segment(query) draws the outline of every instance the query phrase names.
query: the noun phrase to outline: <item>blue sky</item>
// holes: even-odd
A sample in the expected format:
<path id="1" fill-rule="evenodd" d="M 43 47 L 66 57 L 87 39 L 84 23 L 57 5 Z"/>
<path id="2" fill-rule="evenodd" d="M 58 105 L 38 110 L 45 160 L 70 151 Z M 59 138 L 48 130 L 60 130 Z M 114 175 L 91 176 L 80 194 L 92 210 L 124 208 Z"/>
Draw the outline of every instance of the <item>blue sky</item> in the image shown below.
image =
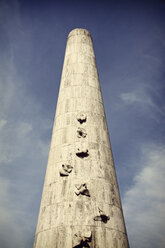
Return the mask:
<path id="1" fill-rule="evenodd" d="M 131 248 L 163 248 L 165 244 L 165 196 L 164 192 L 165 184 L 165 88 L 164 78 L 165 74 L 164 66 L 165 62 L 165 1 L 151 1 L 74 1 L 0 0 L 0 149 L 0 248 L 28 248 L 32 247 L 35 232 L 47 160 L 63 62 L 67 35 L 73 29 L 79 27 L 88 29 L 93 37 L 96 58 L 113 152 L 124 212 Z"/>

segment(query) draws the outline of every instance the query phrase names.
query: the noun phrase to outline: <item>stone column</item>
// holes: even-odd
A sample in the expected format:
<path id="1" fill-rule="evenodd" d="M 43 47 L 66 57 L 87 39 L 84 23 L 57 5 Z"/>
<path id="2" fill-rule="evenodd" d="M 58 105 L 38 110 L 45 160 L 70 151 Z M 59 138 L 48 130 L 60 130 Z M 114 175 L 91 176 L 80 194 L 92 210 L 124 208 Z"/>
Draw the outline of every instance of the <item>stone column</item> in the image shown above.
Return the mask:
<path id="1" fill-rule="evenodd" d="M 60 88 L 55 118 L 44 186 L 41 203 L 35 239 L 34 248 L 70 248 L 74 247 L 109 248 L 128 248 L 129 246 L 124 221 L 112 154 L 101 92 L 93 47 L 91 36 L 87 30 L 83 29 L 73 29 L 68 36 Z"/>

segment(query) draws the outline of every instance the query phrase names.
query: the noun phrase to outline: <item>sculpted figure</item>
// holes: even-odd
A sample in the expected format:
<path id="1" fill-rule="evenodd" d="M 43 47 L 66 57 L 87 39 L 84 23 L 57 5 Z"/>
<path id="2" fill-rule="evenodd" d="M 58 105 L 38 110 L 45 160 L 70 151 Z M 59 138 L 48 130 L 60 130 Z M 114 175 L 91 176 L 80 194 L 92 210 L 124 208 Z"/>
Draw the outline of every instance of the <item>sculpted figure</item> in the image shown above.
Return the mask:
<path id="1" fill-rule="evenodd" d="M 85 138 L 87 135 L 86 131 L 84 131 L 86 130 L 82 128 L 78 128 L 77 131 L 77 137 L 79 138 L 83 137 L 81 138 Z"/>
<path id="2" fill-rule="evenodd" d="M 77 116 L 77 121 L 81 124 L 85 122 L 86 122 L 87 118 L 86 114 L 84 113 L 79 113 Z"/>
<path id="3" fill-rule="evenodd" d="M 66 164 L 62 164 L 62 167 L 59 172 L 60 174 L 60 176 L 68 176 L 70 172 L 71 174 L 73 167 L 70 165 Z"/>
<path id="4" fill-rule="evenodd" d="M 92 235 L 91 231 L 81 232 L 80 231 L 75 234 L 74 235 L 74 244 L 76 244 L 76 245 L 72 247 L 74 248 L 81 248 L 86 247 L 90 248 L 89 244 L 87 243 L 90 243 L 92 239 Z"/>
<path id="5" fill-rule="evenodd" d="M 86 183 L 83 184 L 75 185 L 76 188 L 75 193 L 77 196 L 81 194 L 84 195 L 88 196 L 89 198 L 90 196 L 90 194 L 88 189 Z"/>
<path id="6" fill-rule="evenodd" d="M 109 222 L 107 221 L 110 220 L 110 217 L 106 215 L 105 214 L 100 208 L 98 208 L 99 210 L 99 215 L 94 217 L 94 221 L 101 221 L 105 223 Z"/>
<path id="7" fill-rule="evenodd" d="M 83 158 L 87 158 L 89 156 L 88 149 L 81 149 L 81 151 L 78 147 L 76 154 L 78 157 Z"/>

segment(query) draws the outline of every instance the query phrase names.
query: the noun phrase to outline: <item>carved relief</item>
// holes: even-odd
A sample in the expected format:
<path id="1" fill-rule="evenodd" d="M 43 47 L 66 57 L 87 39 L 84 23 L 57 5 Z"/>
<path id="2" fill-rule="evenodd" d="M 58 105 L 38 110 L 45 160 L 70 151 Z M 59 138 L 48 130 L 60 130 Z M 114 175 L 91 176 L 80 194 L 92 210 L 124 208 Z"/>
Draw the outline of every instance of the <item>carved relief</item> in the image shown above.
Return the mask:
<path id="1" fill-rule="evenodd" d="M 82 149 L 81 152 L 79 148 L 78 147 L 76 154 L 78 157 L 83 158 L 87 158 L 89 156 L 88 149 Z"/>
<path id="2" fill-rule="evenodd" d="M 105 214 L 102 210 L 98 208 L 99 210 L 99 215 L 94 217 L 94 221 L 102 221 L 103 223 L 107 223 L 110 219 L 110 217 Z"/>
<path id="3" fill-rule="evenodd" d="M 84 113 L 79 113 L 77 116 L 77 121 L 81 124 L 85 122 L 86 122 L 87 118 L 86 114 Z"/>
<path id="4" fill-rule="evenodd" d="M 77 244 L 72 247 L 74 248 L 81 248 L 86 247 L 90 248 L 89 244 L 87 243 L 90 243 L 92 239 L 92 235 L 91 231 L 88 231 L 84 232 L 76 232 L 78 233 L 74 234 L 73 241 L 74 244 Z"/>
<path id="5" fill-rule="evenodd" d="M 86 183 L 82 184 L 75 185 L 76 188 L 75 193 L 77 196 L 81 194 L 82 195 L 84 195 L 90 197 L 90 194 L 88 189 Z"/>
<path id="6" fill-rule="evenodd" d="M 86 130 L 82 128 L 78 128 L 77 131 L 77 137 L 79 138 L 83 137 L 81 138 L 85 138 L 87 135 Z"/>
<path id="7" fill-rule="evenodd" d="M 68 176 L 70 172 L 71 174 L 73 167 L 70 165 L 66 164 L 62 164 L 62 167 L 59 172 L 60 174 L 60 176 Z"/>

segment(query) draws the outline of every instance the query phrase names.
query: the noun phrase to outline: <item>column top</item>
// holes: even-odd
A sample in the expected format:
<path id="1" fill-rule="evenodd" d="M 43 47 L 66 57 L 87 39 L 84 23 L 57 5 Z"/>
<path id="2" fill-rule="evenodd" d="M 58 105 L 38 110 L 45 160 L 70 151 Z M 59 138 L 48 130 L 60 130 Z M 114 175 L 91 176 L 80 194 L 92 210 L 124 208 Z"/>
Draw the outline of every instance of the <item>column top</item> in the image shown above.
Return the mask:
<path id="1" fill-rule="evenodd" d="M 91 35 L 87 29 L 77 28 L 72 30 L 71 30 L 68 36 L 68 39 L 70 36 L 79 35 L 84 35 L 91 36 Z"/>

